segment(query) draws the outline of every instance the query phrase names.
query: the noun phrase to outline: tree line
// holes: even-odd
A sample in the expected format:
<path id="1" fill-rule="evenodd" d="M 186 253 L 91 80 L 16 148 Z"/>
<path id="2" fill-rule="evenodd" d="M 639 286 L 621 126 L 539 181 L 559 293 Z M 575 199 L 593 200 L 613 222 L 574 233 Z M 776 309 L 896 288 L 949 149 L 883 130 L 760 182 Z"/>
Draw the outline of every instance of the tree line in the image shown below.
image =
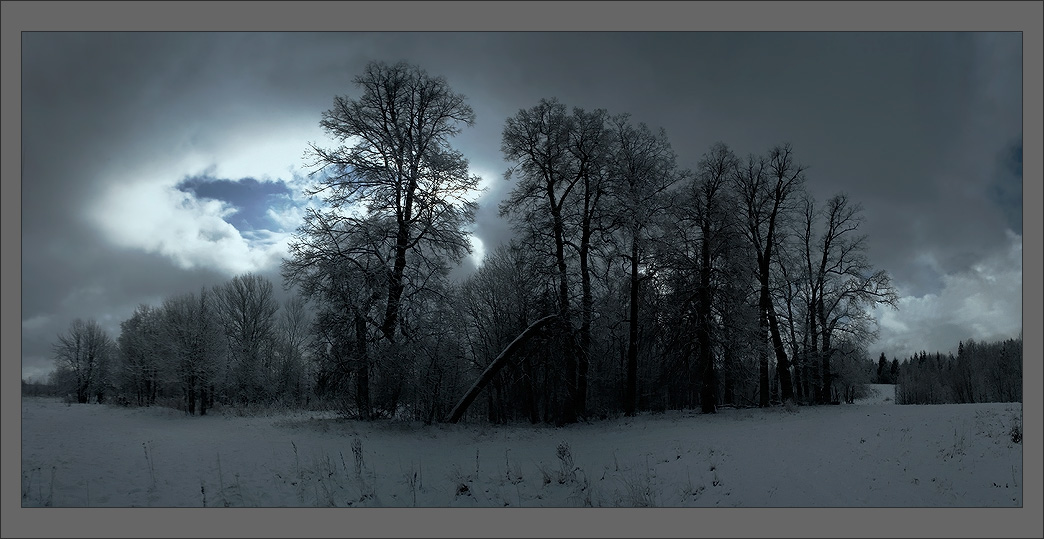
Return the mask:
<path id="1" fill-rule="evenodd" d="M 897 305 L 897 296 L 887 273 L 869 262 L 860 206 L 841 192 L 821 204 L 804 189 L 806 169 L 788 143 L 742 157 L 722 142 L 704 151 L 693 170 L 682 169 L 665 131 L 605 110 L 572 107 L 548 98 L 506 119 L 500 144 L 514 187 L 498 209 L 514 230 L 514 239 L 487 254 L 478 270 L 460 282 L 448 276 L 469 250 L 479 178 L 470 173 L 467 158 L 449 142 L 476 118 L 465 97 L 415 65 L 372 63 L 355 80 L 357 96 L 338 96 L 319 122 L 335 145 L 308 144 L 310 193 L 323 204 L 309 209 L 282 265 L 283 285 L 295 295 L 282 307 L 271 301 L 271 283 L 255 275 L 240 276 L 217 288 L 168 299 L 160 308 L 142 306 L 122 326 L 116 342 L 98 335 L 92 321 L 75 326 L 56 345 L 60 376 L 72 377 L 79 401 L 104 398 L 88 357 L 118 358 L 121 398 L 136 404 L 153 404 L 160 395 L 176 396 L 185 411 L 202 413 L 216 401 L 234 403 L 276 402 L 335 407 L 357 418 L 402 417 L 428 422 L 480 417 L 496 423 L 520 420 L 561 424 L 621 413 L 686 408 L 712 413 L 720 406 L 765 406 L 788 401 L 818 404 L 851 400 L 859 384 L 872 380 L 874 364 L 865 350 L 876 334 L 872 308 Z M 93 335 L 108 356 L 90 355 L 71 334 Z"/>
<path id="2" fill-rule="evenodd" d="M 1022 375 L 1023 345 L 1021 336 L 1016 339 L 980 343 L 970 339 L 959 343 L 956 356 L 951 353 L 944 355 L 940 353 L 929 354 L 923 351 L 904 360 L 898 364 L 898 372 L 895 378 L 897 404 L 926 404 L 1004 402 L 1022 402 Z"/>
<path id="3" fill-rule="evenodd" d="M 158 307 L 142 304 L 120 326 L 120 335 L 113 340 L 95 320 L 75 320 L 66 333 L 60 335 L 53 348 L 57 364 L 51 381 L 62 394 L 77 402 L 113 402 L 141 406 L 166 405 L 203 415 L 217 403 L 245 405 L 281 403 L 296 406 L 306 402 L 310 390 L 306 365 L 309 315 L 302 299 L 292 296 L 280 305 L 275 301 L 273 284 L 267 278 L 248 273 L 209 289 L 169 296 Z"/>

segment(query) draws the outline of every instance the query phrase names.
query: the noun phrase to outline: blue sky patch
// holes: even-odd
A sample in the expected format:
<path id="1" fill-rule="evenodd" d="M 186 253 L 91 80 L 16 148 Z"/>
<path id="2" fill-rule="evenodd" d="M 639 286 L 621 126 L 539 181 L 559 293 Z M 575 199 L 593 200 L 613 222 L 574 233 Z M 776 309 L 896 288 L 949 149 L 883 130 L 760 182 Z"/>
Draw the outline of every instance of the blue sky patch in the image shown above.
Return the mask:
<path id="1" fill-rule="evenodd" d="M 244 178 L 237 180 L 215 178 L 204 176 L 187 177 L 175 187 L 184 192 L 191 193 L 200 199 L 209 199 L 223 201 L 237 210 L 224 219 L 241 231 L 264 230 L 281 231 L 281 226 L 267 215 L 268 209 L 274 207 L 280 210 L 289 204 L 290 188 L 281 180 L 261 182 L 253 178 Z"/>

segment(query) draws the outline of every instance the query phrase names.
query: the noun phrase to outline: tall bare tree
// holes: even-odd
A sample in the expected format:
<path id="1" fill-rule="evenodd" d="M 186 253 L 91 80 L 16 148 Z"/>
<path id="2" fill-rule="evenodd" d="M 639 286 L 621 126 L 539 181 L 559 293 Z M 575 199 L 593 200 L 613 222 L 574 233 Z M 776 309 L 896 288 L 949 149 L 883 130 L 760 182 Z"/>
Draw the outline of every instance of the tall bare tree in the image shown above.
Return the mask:
<path id="1" fill-rule="evenodd" d="M 160 310 L 145 304 L 138 306 L 132 316 L 121 323 L 121 332 L 117 340 L 120 362 L 120 368 L 123 390 L 134 395 L 135 403 L 140 406 L 147 406 L 155 404 L 160 384 L 160 336 L 161 328 Z"/>
<path id="2" fill-rule="evenodd" d="M 860 205 L 851 203 L 846 194 L 839 194 L 829 199 L 821 216 L 824 222 L 822 232 L 817 239 L 813 231 L 820 216 L 811 199 L 806 199 L 804 217 L 804 256 L 808 280 L 809 331 L 813 355 L 819 359 L 820 384 L 816 389 L 816 401 L 824 402 L 832 398 L 832 379 L 831 358 L 835 351 L 833 340 L 839 332 L 852 340 L 863 341 L 871 334 L 876 323 L 869 311 L 877 305 L 897 306 L 898 298 L 887 272 L 881 270 L 873 271 L 867 256 L 866 235 L 858 233 L 862 221 Z"/>
<path id="3" fill-rule="evenodd" d="M 773 148 L 766 157 L 750 156 L 737 175 L 737 185 L 746 218 L 745 232 L 756 254 L 757 276 L 760 287 L 759 300 L 760 323 L 762 331 L 768 338 L 767 346 L 762 348 L 759 363 L 759 406 L 768 406 L 770 402 L 770 386 L 767 348 L 774 351 L 780 382 L 782 400 L 793 399 L 793 389 L 788 355 L 784 347 L 771 293 L 772 260 L 779 238 L 780 223 L 791 209 L 792 196 L 803 185 L 805 168 L 794 161 L 792 148 L 788 143 Z"/>
<path id="4" fill-rule="evenodd" d="M 67 332 L 58 335 L 57 340 L 52 347 L 56 364 L 57 379 L 68 380 L 70 387 L 62 388 L 75 394 L 78 403 L 88 403 L 91 397 L 99 394 L 98 389 L 104 381 L 106 367 L 115 346 L 111 338 L 94 319 L 85 320 L 77 319 L 71 323 Z"/>
<path id="5" fill-rule="evenodd" d="M 215 381 L 222 367 L 222 361 L 225 356 L 221 342 L 221 329 L 214 312 L 212 295 L 204 287 L 199 294 L 189 293 L 168 297 L 162 304 L 164 339 L 166 346 L 169 373 L 179 387 L 186 412 L 191 415 L 195 414 L 198 404 L 200 415 L 205 415 L 207 409 L 214 402 Z"/>
<path id="6" fill-rule="evenodd" d="M 323 196 L 327 205 L 339 210 L 351 210 L 392 223 L 392 241 L 379 256 L 387 265 L 385 306 L 379 328 L 388 342 L 395 342 L 410 257 L 445 255 L 457 262 L 470 248 L 465 228 L 474 218 L 475 204 L 469 197 L 477 187 L 479 178 L 468 173 L 468 163 L 461 153 L 450 148 L 449 139 L 474 122 L 475 114 L 463 95 L 452 92 L 444 78 L 431 76 L 418 67 L 404 63 L 388 64 L 372 61 L 354 81 L 362 93 L 357 97 L 337 96 L 333 108 L 323 113 L 321 127 L 341 145 L 334 148 L 324 148 L 315 143 L 310 144 L 310 153 L 319 184 L 309 193 Z"/>
<path id="7" fill-rule="evenodd" d="M 626 378 L 624 389 L 624 414 L 633 415 L 637 407 L 637 396 L 640 286 L 649 274 L 642 275 L 641 267 L 649 267 L 647 257 L 652 254 L 647 244 L 656 219 L 669 207 L 669 200 L 665 195 L 681 177 L 676 166 L 676 157 L 664 130 L 654 131 L 643 123 L 634 124 L 626 114 L 612 118 L 613 156 L 611 169 L 613 206 L 612 212 L 616 217 L 617 230 L 624 240 L 623 258 L 627 261 L 629 273 L 629 303 Z"/>
<path id="8" fill-rule="evenodd" d="M 243 403 L 266 399 L 271 389 L 269 385 L 273 368 L 270 363 L 275 337 L 275 314 L 278 309 L 271 281 L 257 274 L 249 273 L 236 276 L 229 281 L 214 288 L 214 311 L 223 328 L 229 347 L 229 356 L 236 392 Z"/>
<path id="9" fill-rule="evenodd" d="M 593 277 L 592 252 L 596 234 L 611 226 L 605 214 L 603 199 L 610 188 L 608 184 L 611 172 L 612 133 L 607 125 L 608 117 L 606 111 L 599 109 L 588 111 L 578 108 L 573 108 L 569 150 L 575 164 L 577 185 L 569 213 L 578 221 L 579 242 L 568 242 L 577 252 L 581 284 L 581 318 L 578 339 L 576 409 L 581 417 L 587 417 L 587 399 L 591 349 L 593 308 L 594 300 L 592 286 Z"/>
<path id="10" fill-rule="evenodd" d="M 573 341 L 572 306 L 570 290 L 570 275 L 566 250 L 570 232 L 567 228 L 567 199 L 577 184 L 579 177 L 575 162 L 570 153 L 571 132 L 573 128 L 573 119 L 568 113 L 565 105 L 553 99 L 542 99 L 535 107 L 521 110 L 506 121 L 502 139 L 502 151 L 506 159 L 513 164 L 506 174 L 508 178 L 515 176 L 519 179 L 510 194 L 500 207 L 502 215 L 515 214 L 533 232 L 549 231 L 553 243 L 554 261 L 556 270 L 558 314 L 557 321 L 563 344 L 564 369 L 568 403 L 562 410 L 562 422 L 575 423 L 580 405 L 580 397 L 577 384 L 577 347 Z"/>
<path id="11" fill-rule="evenodd" d="M 716 279 L 716 266 L 727 251 L 734 229 L 733 220 L 730 215 L 731 202 L 728 190 L 729 183 L 737 173 L 739 161 L 733 152 L 723 143 L 718 143 L 698 162 L 695 180 L 689 190 L 689 213 L 700 234 L 698 262 L 699 272 L 696 307 L 697 315 L 696 337 L 698 349 L 698 367 L 701 372 L 701 408 L 704 413 L 715 413 L 717 378 L 714 367 L 713 306 L 717 300 Z"/>
<path id="12" fill-rule="evenodd" d="M 386 348 L 380 357 L 399 358 L 399 344 L 409 340 L 409 323 L 404 318 L 411 295 L 429 288 L 470 250 L 467 227 L 473 222 L 476 206 L 473 198 L 480 178 L 469 173 L 467 160 L 450 146 L 450 139 L 474 121 L 474 113 L 461 94 L 454 93 L 444 78 L 431 76 L 415 65 L 372 62 L 353 80 L 360 91 L 358 97 L 336 96 L 333 108 L 323 113 L 320 125 L 339 144 L 331 149 L 312 142 L 309 148 L 314 184 L 306 193 L 321 197 L 326 207 L 312 210 L 290 246 L 290 257 L 284 261 L 283 274 L 287 284 L 300 283 L 306 297 L 319 300 L 326 314 L 317 319 L 330 333 L 329 351 L 340 358 L 353 358 L 358 412 L 363 417 L 370 418 L 369 374 L 374 365 L 368 344 L 381 340 Z"/>

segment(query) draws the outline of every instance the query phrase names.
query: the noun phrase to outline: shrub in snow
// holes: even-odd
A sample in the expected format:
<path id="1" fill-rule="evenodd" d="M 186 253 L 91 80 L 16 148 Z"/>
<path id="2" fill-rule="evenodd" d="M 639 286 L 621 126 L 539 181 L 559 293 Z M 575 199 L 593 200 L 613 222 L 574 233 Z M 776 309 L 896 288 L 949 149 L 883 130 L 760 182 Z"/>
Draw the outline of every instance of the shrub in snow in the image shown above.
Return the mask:
<path id="1" fill-rule="evenodd" d="M 1021 426 L 1021 422 L 1016 419 L 1013 419 L 1009 434 L 1011 438 L 1013 443 L 1021 443 L 1022 437 Z"/>
<path id="2" fill-rule="evenodd" d="M 560 469 L 558 481 L 561 484 L 575 480 L 575 473 L 577 469 L 574 465 L 573 457 L 568 443 L 563 441 L 558 444 L 556 453 L 560 461 Z"/>

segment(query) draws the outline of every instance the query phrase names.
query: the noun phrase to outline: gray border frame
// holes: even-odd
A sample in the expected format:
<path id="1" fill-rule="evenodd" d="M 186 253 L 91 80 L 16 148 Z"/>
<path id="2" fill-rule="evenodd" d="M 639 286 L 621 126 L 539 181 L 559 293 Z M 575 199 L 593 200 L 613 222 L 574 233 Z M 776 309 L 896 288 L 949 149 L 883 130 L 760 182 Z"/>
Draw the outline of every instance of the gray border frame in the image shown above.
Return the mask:
<path id="1" fill-rule="evenodd" d="M 20 356 L 20 158 L 20 35 L 22 31 L 113 30 L 282 31 L 417 30 L 821 30 L 844 31 L 914 30 L 1022 31 L 1024 56 L 1024 147 L 1038 149 L 1024 154 L 1024 189 L 1024 207 L 1042 201 L 1041 128 L 1042 3 L 1034 1 L 982 2 L 479 2 L 30 2 L 5 0 L 2 5 L 2 189 L 0 219 L 2 226 L 2 413 L 3 421 L 2 468 L 5 481 L 0 492 L 3 537 L 164 537 L 191 536 L 261 537 L 394 536 L 465 537 L 583 536 L 606 537 L 758 536 L 805 537 L 941 536 L 946 537 L 1041 537 L 1043 527 L 1037 510 L 1043 506 L 1041 479 L 1041 419 L 1042 391 L 1023 392 L 1026 426 L 1024 454 L 1024 509 L 583 509 L 355 509 L 351 510 L 273 509 L 22 509 L 13 477 L 20 474 Z M 1023 306 L 1025 352 L 1024 380 L 1039 381 L 1042 377 L 1041 211 L 1024 211 L 1024 274 L 1035 275 Z"/>

